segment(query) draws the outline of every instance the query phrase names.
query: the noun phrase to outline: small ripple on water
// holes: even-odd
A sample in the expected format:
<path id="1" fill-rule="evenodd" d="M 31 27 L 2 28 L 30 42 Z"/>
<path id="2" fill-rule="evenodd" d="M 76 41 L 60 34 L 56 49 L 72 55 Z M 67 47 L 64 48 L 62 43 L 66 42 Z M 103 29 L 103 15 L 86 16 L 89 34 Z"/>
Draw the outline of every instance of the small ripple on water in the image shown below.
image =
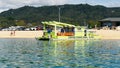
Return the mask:
<path id="1" fill-rule="evenodd" d="M 120 40 L 104 40 L 94 41 L 90 40 L 72 41 L 48 41 L 50 42 L 44 41 L 37 41 L 34 39 L 0 39 L 0 66 L 4 68 L 32 68 L 30 67 L 37 68 L 48 68 L 46 67 L 54 68 L 107 68 L 114 67 L 119 68 L 120 66 L 120 46 L 119 47 L 120 42 L 117 42 Z"/>

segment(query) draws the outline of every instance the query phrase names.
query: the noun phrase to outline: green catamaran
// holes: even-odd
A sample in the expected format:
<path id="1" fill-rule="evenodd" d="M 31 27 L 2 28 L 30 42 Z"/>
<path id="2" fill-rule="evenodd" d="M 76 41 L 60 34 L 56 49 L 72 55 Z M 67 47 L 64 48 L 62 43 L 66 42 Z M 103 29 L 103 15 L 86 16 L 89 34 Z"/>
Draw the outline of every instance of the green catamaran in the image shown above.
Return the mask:
<path id="1" fill-rule="evenodd" d="M 44 24 L 43 36 L 41 37 L 35 38 L 38 40 L 74 40 L 89 39 L 100 39 L 100 36 L 96 35 L 93 31 L 86 31 L 88 30 L 84 27 L 82 27 L 78 26 L 80 27 L 71 24 L 63 23 L 54 21 L 50 21 L 48 22 L 42 22 L 43 26 Z"/>

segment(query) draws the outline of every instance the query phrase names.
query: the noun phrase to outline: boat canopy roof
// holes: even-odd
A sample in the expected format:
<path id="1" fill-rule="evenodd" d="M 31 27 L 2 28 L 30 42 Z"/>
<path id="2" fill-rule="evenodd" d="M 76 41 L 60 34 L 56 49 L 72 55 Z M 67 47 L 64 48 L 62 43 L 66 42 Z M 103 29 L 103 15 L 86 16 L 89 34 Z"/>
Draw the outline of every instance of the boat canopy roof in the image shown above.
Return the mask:
<path id="1" fill-rule="evenodd" d="M 71 27 L 75 27 L 75 25 L 64 23 L 54 21 L 51 21 L 47 22 L 42 22 L 42 24 L 54 26 L 58 26 L 61 27 L 66 26 Z"/>

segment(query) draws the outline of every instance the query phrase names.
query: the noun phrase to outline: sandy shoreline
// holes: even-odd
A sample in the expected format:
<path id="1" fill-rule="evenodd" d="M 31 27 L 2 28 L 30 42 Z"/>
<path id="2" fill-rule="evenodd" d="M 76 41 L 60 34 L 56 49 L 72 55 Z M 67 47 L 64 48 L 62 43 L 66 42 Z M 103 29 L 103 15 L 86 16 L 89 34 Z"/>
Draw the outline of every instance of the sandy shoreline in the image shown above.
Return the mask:
<path id="1" fill-rule="evenodd" d="M 30 38 L 41 37 L 43 33 L 43 31 L 15 31 L 15 36 L 11 36 L 11 31 L 0 31 L 0 38 Z M 120 31 L 112 30 L 93 30 L 97 33 L 96 34 L 101 36 L 102 38 L 100 39 L 120 39 Z"/>
<path id="2" fill-rule="evenodd" d="M 120 39 L 120 31 L 114 30 L 95 30 L 97 35 L 100 35 L 102 39 Z"/>
<path id="3" fill-rule="evenodd" d="M 30 38 L 41 37 L 43 33 L 43 31 L 15 31 L 15 35 L 11 35 L 11 31 L 0 31 L 0 38 Z"/>

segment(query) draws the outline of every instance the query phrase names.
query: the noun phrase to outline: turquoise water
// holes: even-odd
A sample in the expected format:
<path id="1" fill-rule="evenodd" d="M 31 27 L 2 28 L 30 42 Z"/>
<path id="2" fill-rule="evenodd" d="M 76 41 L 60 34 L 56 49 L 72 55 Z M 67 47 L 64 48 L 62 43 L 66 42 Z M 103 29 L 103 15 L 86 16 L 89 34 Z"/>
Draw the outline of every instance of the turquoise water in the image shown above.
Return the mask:
<path id="1" fill-rule="evenodd" d="M 0 39 L 0 68 L 120 68 L 120 40 L 88 40 L 70 41 L 65 40 L 61 41 L 38 41 L 34 39 Z"/>

